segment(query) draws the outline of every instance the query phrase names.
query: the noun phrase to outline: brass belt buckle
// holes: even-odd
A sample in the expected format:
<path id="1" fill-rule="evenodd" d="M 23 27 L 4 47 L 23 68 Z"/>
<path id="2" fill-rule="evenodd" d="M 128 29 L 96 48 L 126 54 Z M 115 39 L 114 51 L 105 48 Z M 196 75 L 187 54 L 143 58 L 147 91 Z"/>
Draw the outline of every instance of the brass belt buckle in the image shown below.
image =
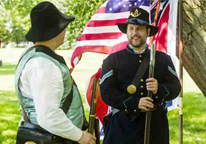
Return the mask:
<path id="1" fill-rule="evenodd" d="M 35 144 L 37 143 L 30 141 L 28 141 L 24 144 Z"/>
<path id="2" fill-rule="evenodd" d="M 134 94 L 136 92 L 137 88 L 136 86 L 131 84 L 131 86 L 130 84 L 127 88 L 127 92 L 131 94 Z"/>

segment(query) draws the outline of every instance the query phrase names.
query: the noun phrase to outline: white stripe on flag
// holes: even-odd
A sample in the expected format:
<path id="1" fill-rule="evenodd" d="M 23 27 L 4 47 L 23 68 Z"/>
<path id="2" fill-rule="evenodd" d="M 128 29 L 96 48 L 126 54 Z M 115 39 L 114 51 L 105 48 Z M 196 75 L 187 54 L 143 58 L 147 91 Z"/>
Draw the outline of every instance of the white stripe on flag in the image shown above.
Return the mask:
<path id="1" fill-rule="evenodd" d="M 85 27 L 84 32 L 83 30 L 83 34 L 92 34 L 105 33 L 120 32 L 120 31 L 117 26 L 107 26 L 103 27 Z"/>
<path id="2" fill-rule="evenodd" d="M 129 14 L 129 12 L 124 12 L 120 13 L 98 13 L 94 15 L 91 19 L 92 20 L 113 20 L 125 18 L 128 18 Z"/>
<path id="3" fill-rule="evenodd" d="M 176 67 L 176 60 L 175 62 L 176 56 L 176 25 L 175 25 L 177 22 L 177 15 L 178 1 L 172 1 L 174 0 L 170 1 L 170 13 L 168 29 L 168 44 L 167 42 L 168 53 L 171 57 L 174 64 Z"/>
<path id="4" fill-rule="evenodd" d="M 167 51 L 169 55 L 170 55 L 173 62 L 174 66 L 177 66 L 176 61 L 176 29 L 177 19 L 177 15 L 178 1 L 174 0 L 170 0 L 170 11 L 169 15 L 168 32 L 168 36 Z M 179 108 L 178 107 L 179 101 L 179 97 L 175 98 L 177 99 L 172 100 L 172 105 L 168 107 L 168 111 L 175 109 Z"/>
<path id="5" fill-rule="evenodd" d="M 93 40 L 79 41 L 76 43 L 76 47 L 88 45 L 94 46 L 101 45 L 109 46 L 113 46 L 117 44 L 122 42 L 127 41 L 127 36 L 126 35 L 122 35 L 119 39 L 115 39 L 111 40 L 112 39 L 104 40 L 106 39 L 102 40 Z"/>

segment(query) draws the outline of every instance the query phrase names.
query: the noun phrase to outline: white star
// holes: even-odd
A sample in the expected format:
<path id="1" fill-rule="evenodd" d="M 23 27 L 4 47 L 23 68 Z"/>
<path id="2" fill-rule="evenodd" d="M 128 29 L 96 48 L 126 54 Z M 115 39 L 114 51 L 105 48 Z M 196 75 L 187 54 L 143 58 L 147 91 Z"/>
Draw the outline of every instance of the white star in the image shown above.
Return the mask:
<path id="1" fill-rule="evenodd" d="M 137 2 L 135 2 L 134 4 L 136 7 L 137 3 Z"/>
<path id="2" fill-rule="evenodd" d="M 112 8 L 109 8 L 110 11 L 112 11 Z"/>
<path id="3" fill-rule="evenodd" d="M 130 4 L 129 7 L 132 7 L 132 4 Z"/>

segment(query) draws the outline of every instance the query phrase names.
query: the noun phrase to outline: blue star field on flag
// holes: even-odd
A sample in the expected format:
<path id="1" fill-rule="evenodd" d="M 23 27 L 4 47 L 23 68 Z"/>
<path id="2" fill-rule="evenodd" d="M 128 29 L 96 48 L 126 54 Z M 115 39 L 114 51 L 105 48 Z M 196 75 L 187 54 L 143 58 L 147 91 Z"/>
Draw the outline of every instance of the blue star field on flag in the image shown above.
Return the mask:
<path id="1" fill-rule="evenodd" d="M 141 5 L 144 6 L 150 6 L 150 0 L 110 0 L 107 2 L 106 9 L 106 13 L 116 13 L 129 11 L 133 8 L 138 7 Z"/>

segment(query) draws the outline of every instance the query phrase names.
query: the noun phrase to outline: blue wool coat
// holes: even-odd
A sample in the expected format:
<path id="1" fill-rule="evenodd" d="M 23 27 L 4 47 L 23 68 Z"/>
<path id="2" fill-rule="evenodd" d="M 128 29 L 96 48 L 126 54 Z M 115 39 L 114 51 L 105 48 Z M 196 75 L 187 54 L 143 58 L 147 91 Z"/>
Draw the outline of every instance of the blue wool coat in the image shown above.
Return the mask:
<path id="1" fill-rule="evenodd" d="M 100 81 L 101 95 L 104 102 L 113 108 L 120 110 L 111 117 L 105 130 L 105 136 L 102 144 L 143 144 L 144 139 L 145 119 L 145 112 L 141 112 L 138 108 L 139 101 L 141 97 L 147 96 L 146 84 L 146 80 L 149 74 L 149 67 L 148 67 L 137 88 L 137 92 L 133 94 L 128 94 L 127 89 L 128 85 L 130 85 L 140 65 L 141 65 L 145 55 L 145 52 L 141 54 L 135 53 L 128 45 L 125 49 L 118 52 L 112 54 L 105 59 L 102 66 L 101 80 Z M 158 80 L 158 90 L 156 95 L 153 95 L 154 103 L 157 109 L 152 112 L 151 128 L 150 141 L 151 144 L 169 144 L 169 131 L 167 115 L 167 110 L 165 107 L 165 101 L 169 101 L 177 97 L 180 92 L 181 86 L 171 59 L 167 54 L 156 51 L 156 61 L 155 65 L 154 78 Z M 135 117 L 134 121 L 131 119 Z M 148 51 L 148 48 L 145 50 Z"/>

